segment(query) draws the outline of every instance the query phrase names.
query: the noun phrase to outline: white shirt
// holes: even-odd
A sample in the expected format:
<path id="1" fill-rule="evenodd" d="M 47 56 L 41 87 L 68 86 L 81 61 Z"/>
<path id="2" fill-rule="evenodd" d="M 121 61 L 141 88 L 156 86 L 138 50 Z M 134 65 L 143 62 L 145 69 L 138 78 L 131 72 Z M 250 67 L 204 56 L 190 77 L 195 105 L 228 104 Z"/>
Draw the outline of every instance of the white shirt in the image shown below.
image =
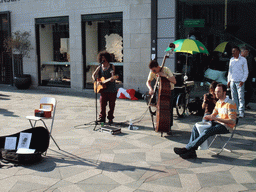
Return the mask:
<path id="1" fill-rule="evenodd" d="M 237 59 L 233 57 L 230 59 L 229 66 L 228 76 L 227 79 L 229 83 L 231 81 L 236 82 L 245 82 L 248 76 L 248 67 L 246 58 L 245 58 L 240 55 L 239 55 L 238 59 Z"/>
<path id="2" fill-rule="evenodd" d="M 163 72 L 165 73 L 170 77 L 174 76 L 173 75 L 172 71 L 168 68 L 164 66 L 163 68 Z M 152 81 L 152 80 L 157 78 L 157 75 L 154 73 L 150 71 L 149 75 L 148 76 L 148 81 Z M 174 84 L 170 82 L 171 88 L 172 91 L 174 88 Z"/>

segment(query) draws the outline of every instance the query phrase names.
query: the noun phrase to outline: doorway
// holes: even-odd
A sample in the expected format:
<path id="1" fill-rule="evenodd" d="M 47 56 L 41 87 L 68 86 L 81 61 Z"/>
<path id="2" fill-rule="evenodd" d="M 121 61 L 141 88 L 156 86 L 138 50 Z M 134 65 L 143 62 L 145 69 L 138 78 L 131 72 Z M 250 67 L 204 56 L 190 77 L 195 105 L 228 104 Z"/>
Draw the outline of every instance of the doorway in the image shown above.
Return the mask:
<path id="1" fill-rule="evenodd" d="M 0 12 L 0 83 L 3 84 L 12 84 L 13 82 L 13 75 L 12 64 L 11 53 L 6 52 L 6 48 L 4 46 L 4 40 L 7 38 L 11 36 L 10 19 L 10 12 Z"/>
<path id="2" fill-rule="evenodd" d="M 44 18 L 36 19 L 36 33 L 37 49 L 38 61 L 39 81 L 39 85 L 45 86 L 66 87 L 70 87 L 70 57 L 69 34 L 69 17 L 55 17 L 53 18 Z"/>
<path id="3" fill-rule="evenodd" d="M 107 14 L 102 14 L 82 15 L 82 48 L 83 58 L 84 80 L 84 88 L 93 88 L 92 74 L 99 64 L 97 61 L 97 53 L 103 50 L 107 50 L 112 56 L 112 64 L 114 64 L 116 70 L 116 74 L 119 76 L 118 83 L 123 83 L 123 24 L 122 13 L 105 13 Z"/>

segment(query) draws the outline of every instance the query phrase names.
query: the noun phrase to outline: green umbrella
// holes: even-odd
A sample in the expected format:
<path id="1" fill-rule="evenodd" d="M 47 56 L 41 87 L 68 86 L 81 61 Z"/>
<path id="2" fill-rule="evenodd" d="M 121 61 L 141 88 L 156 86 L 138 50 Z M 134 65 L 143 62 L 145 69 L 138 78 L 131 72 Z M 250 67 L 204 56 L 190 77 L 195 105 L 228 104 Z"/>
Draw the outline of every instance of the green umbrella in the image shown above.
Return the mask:
<path id="1" fill-rule="evenodd" d="M 175 43 L 175 47 L 174 51 L 176 52 L 180 52 L 187 53 L 186 56 L 186 64 L 185 75 L 184 80 L 187 80 L 187 75 L 186 77 L 187 71 L 187 67 L 188 53 L 191 54 L 198 53 L 202 53 L 209 54 L 208 50 L 206 48 L 201 42 L 197 40 L 187 39 L 180 39 L 173 42 L 174 45 Z M 169 47 L 164 51 L 169 51 L 172 49 Z"/>
<path id="2" fill-rule="evenodd" d="M 217 46 L 214 50 L 215 51 L 219 52 L 224 53 L 225 50 L 227 45 L 229 42 L 223 42 Z"/>
<path id="3" fill-rule="evenodd" d="M 197 40 L 187 39 L 180 39 L 175 41 L 174 40 L 175 47 L 174 51 L 177 52 L 181 52 L 193 54 L 196 53 L 202 53 L 209 54 L 208 50 L 206 48 L 201 42 Z M 166 50 L 167 51 L 169 51 L 171 48 L 168 47 Z"/>

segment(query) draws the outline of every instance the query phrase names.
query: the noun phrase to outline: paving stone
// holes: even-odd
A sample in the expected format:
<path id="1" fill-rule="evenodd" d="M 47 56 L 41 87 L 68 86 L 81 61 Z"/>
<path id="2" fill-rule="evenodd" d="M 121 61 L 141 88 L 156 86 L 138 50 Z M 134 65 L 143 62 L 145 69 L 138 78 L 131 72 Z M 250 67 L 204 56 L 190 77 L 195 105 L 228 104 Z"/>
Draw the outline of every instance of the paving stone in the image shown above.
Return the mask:
<path id="1" fill-rule="evenodd" d="M 208 150 L 197 151 L 198 158 L 185 160 L 176 155 L 173 150 L 174 147 L 184 147 L 189 140 L 192 128 L 195 123 L 201 121 L 202 117 L 193 115 L 178 118 L 174 109 L 174 126 L 172 127 L 173 135 L 170 136 L 153 131 L 150 114 L 146 111 L 147 107 L 144 101 L 117 100 L 113 127 L 122 128 L 122 134 L 114 135 L 99 132 L 100 125 L 95 126 L 95 95 L 92 90 L 76 91 L 69 89 L 45 87 L 39 87 L 35 89 L 21 90 L 0 84 L 0 132 L 2 136 L 19 132 L 30 127 L 29 123 L 25 116 L 33 113 L 41 97 L 46 96 L 55 97 L 58 101 L 55 121 L 52 135 L 62 150 L 59 150 L 51 139 L 47 154 L 41 161 L 35 164 L 17 166 L 15 163 L 1 162 L 0 177 L 1 191 L 52 191 L 56 192 L 63 191 L 113 191 L 154 191 L 158 192 L 165 191 L 208 191 L 255 191 L 256 175 L 256 150 L 256 128 L 255 124 L 256 104 L 251 102 L 252 110 L 246 110 L 246 117 L 239 120 L 236 135 L 226 147 L 232 149 L 232 153 L 224 151 L 220 155 L 216 155 Z M 139 128 L 138 130 L 128 130 L 129 120 L 134 119 L 133 124 Z M 217 150 L 222 141 L 217 141 L 212 149 Z"/>
<path id="2" fill-rule="evenodd" d="M 105 184 L 106 185 L 98 184 L 77 184 L 77 187 L 78 185 L 81 190 L 82 188 L 82 191 L 87 192 L 97 192 L 95 191 L 103 192 L 107 192 L 113 190 L 119 186 L 121 185 L 117 185 Z M 72 191 L 77 191 L 75 190 L 74 190 Z"/>
<path id="3" fill-rule="evenodd" d="M 256 184 L 254 183 L 246 183 L 241 185 L 245 186 L 248 190 L 253 191 L 251 190 L 256 190 Z"/>
<path id="4" fill-rule="evenodd" d="M 203 173 L 197 174 L 197 176 L 201 186 L 204 188 L 205 187 L 220 186 L 224 185 L 235 184 L 236 182 L 232 175 L 227 171 L 219 171 L 221 172 L 216 172 L 206 173 L 208 174 Z"/>
<path id="5" fill-rule="evenodd" d="M 169 176 L 166 175 L 166 177 L 162 177 L 160 174 L 159 178 L 156 174 L 152 181 L 149 177 L 149 180 L 144 182 L 147 183 L 158 185 L 165 186 L 177 187 L 181 187 L 181 185 L 179 175 L 175 175 Z"/>
<path id="6" fill-rule="evenodd" d="M 116 154 L 115 157 L 115 163 L 123 163 L 121 162 L 126 163 L 140 161 L 145 161 L 146 159 L 146 154 L 144 153 L 132 153 L 127 154 Z"/>
<path id="7" fill-rule="evenodd" d="M 12 192 L 18 192 L 16 191 L 23 192 L 32 191 L 42 189 L 47 189 L 47 185 L 44 185 L 31 182 L 18 181 L 9 191 Z"/>

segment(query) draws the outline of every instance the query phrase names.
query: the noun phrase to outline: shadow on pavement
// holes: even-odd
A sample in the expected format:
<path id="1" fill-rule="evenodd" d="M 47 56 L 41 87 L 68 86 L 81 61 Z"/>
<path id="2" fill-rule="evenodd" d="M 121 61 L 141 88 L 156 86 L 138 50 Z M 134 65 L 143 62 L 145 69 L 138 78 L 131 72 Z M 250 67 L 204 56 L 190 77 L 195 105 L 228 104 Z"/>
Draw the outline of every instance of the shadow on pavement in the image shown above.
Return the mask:
<path id="1" fill-rule="evenodd" d="M 19 117 L 18 115 L 14 115 L 14 112 L 9 111 L 5 109 L 0 108 L 0 114 L 2 114 L 4 116 Z"/>
<path id="2" fill-rule="evenodd" d="M 9 95 L 1 94 L 0 92 L 0 100 L 11 100 L 7 97 L 11 97 Z"/>
<path id="3" fill-rule="evenodd" d="M 57 151 L 50 149 L 59 155 L 57 156 L 59 157 L 54 157 L 48 156 L 43 158 L 42 161 L 35 164 L 29 165 L 21 165 L 29 169 L 35 170 L 41 172 L 50 172 L 56 168 L 56 164 L 58 164 L 58 168 L 64 167 L 75 166 L 73 165 L 89 166 L 94 167 L 101 170 L 105 170 L 113 172 L 124 171 L 134 171 L 138 169 L 146 171 L 163 172 L 166 172 L 160 170 L 144 167 L 137 166 L 125 165 L 117 163 L 106 162 L 97 160 L 89 160 L 85 158 L 80 157 L 69 152 L 63 150 Z"/>

